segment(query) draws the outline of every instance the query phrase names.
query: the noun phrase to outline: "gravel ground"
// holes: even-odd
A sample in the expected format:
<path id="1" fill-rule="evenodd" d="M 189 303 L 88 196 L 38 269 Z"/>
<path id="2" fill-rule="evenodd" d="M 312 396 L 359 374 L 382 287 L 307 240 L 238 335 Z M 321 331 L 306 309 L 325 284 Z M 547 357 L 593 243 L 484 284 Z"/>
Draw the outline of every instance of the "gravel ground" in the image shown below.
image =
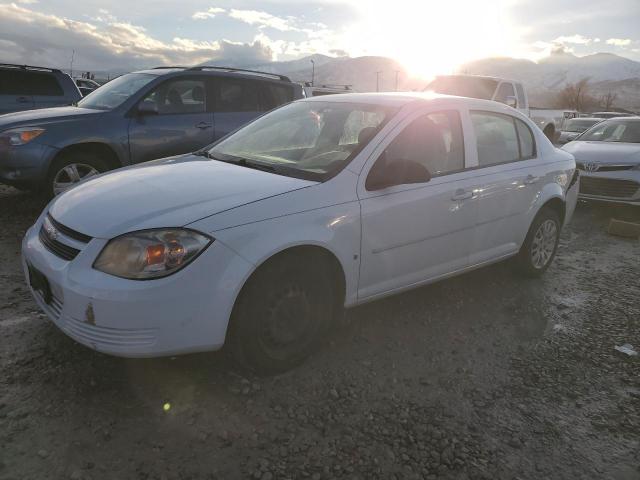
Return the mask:
<path id="1" fill-rule="evenodd" d="M 25 285 L 19 262 L 19 240 L 42 206 L 31 196 L 0 186 L 0 479 L 15 479 L 313 479 L 604 479 L 640 479 L 640 356 L 628 357 L 613 348 L 628 342 L 640 351 L 640 242 L 609 236 L 605 230 L 610 216 L 640 219 L 640 210 L 580 206 L 569 229 L 564 231 L 557 259 L 543 279 L 526 281 L 513 273 L 509 264 L 498 265 L 351 310 L 345 326 L 333 332 L 323 349 L 300 368 L 276 378 L 254 378 L 238 370 L 220 353 L 151 360 L 125 360 L 98 354 L 69 340 L 40 314 Z"/>

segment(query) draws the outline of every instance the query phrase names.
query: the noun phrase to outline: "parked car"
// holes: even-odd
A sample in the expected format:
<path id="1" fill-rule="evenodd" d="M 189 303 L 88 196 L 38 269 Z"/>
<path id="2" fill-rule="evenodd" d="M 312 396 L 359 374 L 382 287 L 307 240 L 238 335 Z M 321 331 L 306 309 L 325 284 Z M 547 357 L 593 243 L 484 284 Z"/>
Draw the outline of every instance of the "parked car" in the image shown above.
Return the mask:
<path id="1" fill-rule="evenodd" d="M 351 307 L 514 256 L 528 275 L 541 275 L 553 261 L 561 228 L 571 219 L 577 196 L 575 161 L 571 155 L 555 148 L 525 115 L 496 102 L 419 94 L 346 94 L 295 101 L 262 117 L 197 154 L 179 156 L 118 170 L 89 180 L 56 197 L 27 232 L 22 245 L 25 271 L 38 304 L 58 327 L 79 342 L 101 352 L 130 357 L 149 357 L 219 349 L 226 342 L 247 365 L 261 372 L 281 372 L 299 363 L 308 355 L 341 307 Z"/>
<path id="2" fill-rule="evenodd" d="M 629 117 L 634 116 L 633 114 L 620 112 L 596 112 L 589 114 L 589 116 L 602 119 L 606 119 L 620 117 Z"/>
<path id="3" fill-rule="evenodd" d="M 355 93 L 351 85 L 314 85 L 310 82 L 305 82 L 303 88 L 305 97 L 309 98 L 309 97 L 329 95 L 337 94 L 350 93 Z"/>
<path id="4" fill-rule="evenodd" d="M 83 97 L 87 95 L 95 90 L 100 87 L 100 84 L 93 80 L 86 78 L 75 78 L 75 82 L 77 86 Z"/>
<path id="5" fill-rule="evenodd" d="M 491 100 L 506 104 L 517 109 L 525 115 L 531 118 L 551 141 L 555 142 L 563 124 L 566 120 L 578 116 L 578 111 L 537 108 L 529 105 L 528 95 L 524 85 L 520 82 L 502 78 L 476 75 L 448 75 L 436 77 L 424 90 L 444 94 Z"/>
<path id="6" fill-rule="evenodd" d="M 77 102 L 82 96 L 70 76 L 59 70 L 25 65 L 0 64 L 0 115 L 20 111 L 60 106 L 70 105 Z"/>
<path id="7" fill-rule="evenodd" d="M 123 75 L 109 82 L 78 102 L 77 106 L 15 113 L 0 117 L 0 181 L 17 187 L 44 191 L 49 197 L 59 193 L 74 184 L 95 174 L 123 166 L 168 156 L 195 151 L 226 135 L 257 116 L 282 104 L 302 97 L 302 87 L 283 76 L 229 68 L 204 66 L 191 68 L 160 68 Z"/>
<path id="8" fill-rule="evenodd" d="M 606 119 L 586 131 L 575 140 L 565 145 L 563 149 L 575 156 L 577 167 L 581 170 L 580 198 L 586 200 L 592 200 L 640 205 L 640 117 Z"/>
<path id="9" fill-rule="evenodd" d="M 562 145 L 574 140 L 582 133 L 597 123 L 601 122 L 603 118 L 590 118 L 580 117 L 567 120 L 563 125 L 558 138 L 557 144 Z"/>

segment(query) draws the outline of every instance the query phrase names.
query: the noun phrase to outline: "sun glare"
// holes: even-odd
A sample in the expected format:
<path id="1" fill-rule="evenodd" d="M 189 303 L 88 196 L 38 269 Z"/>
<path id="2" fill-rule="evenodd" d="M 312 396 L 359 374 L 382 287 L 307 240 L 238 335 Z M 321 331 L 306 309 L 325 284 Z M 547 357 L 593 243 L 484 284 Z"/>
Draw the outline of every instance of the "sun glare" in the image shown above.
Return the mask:
<path id="1" fill-rule="evenodd" d="M 397 59 L 406 67 L 411 75 L 423 77 L 452 72 L 460 65 L 470 60 L 490 56 L 509 55 L 512 51 L 512 34 L 510 26 L 503 13 L 504 1 L 451 0 L 443 1 L 424 0 L 417 2 L 402 0 L 392 2 L 376 0 L 372 2 L 362 2 L 354 7 L 360 11 L 360 20 L 348 33 L 350 45 L 361 45 L 363 54 L 381 54 Z"/>

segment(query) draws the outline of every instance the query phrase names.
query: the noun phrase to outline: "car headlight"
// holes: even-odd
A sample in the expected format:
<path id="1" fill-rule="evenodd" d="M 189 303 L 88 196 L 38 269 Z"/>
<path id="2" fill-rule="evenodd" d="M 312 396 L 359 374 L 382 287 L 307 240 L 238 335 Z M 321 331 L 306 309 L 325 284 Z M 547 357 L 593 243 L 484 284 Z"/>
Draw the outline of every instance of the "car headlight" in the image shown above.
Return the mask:
<path id="1" fill-rule="evenodd" d="M 159 278 L 172 274 L 184 267 L 192 261 L 214 240 L 210 237 L 192 230 L 179 228 L 145 230 L 126 234 L 109 241 L 93 264 L 94 268 L 106 273 L 127 279 L 140 280 Z"/>
<path id="2" fill-rule="evenodd" d="M 0 133 L 0 143 L 4 143 L 11 146 L 17 146 L 26 144 L 45 132 L 45 129 L 33 127 L 27 127 L 23 128 L 17 128 L 4 131 Z"/>

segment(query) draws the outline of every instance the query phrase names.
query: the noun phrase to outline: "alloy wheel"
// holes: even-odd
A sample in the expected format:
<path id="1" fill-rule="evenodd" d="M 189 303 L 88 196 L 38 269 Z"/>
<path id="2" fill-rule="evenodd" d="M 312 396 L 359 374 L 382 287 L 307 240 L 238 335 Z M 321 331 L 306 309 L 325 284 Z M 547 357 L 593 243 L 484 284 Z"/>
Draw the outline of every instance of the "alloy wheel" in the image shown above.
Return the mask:
<path id="1" fill-rule="evenodd" d="M 558 232 L 557 223 L 550 219 L 547 219 L 539 225 L 531 244 L 531 257 L 532 265 L 537 269 L 543 269 L 550 261 L 554 253 L 556 247 Z"/>
<path id="2" fill-rule="evenodd" d="M 60 169 L 53 178 L 53 191 L 54 195 L 58 195 L 77 183 L 100 173 L 96 168 L 88 164 L 80 163 L 71 163 Z"/>

